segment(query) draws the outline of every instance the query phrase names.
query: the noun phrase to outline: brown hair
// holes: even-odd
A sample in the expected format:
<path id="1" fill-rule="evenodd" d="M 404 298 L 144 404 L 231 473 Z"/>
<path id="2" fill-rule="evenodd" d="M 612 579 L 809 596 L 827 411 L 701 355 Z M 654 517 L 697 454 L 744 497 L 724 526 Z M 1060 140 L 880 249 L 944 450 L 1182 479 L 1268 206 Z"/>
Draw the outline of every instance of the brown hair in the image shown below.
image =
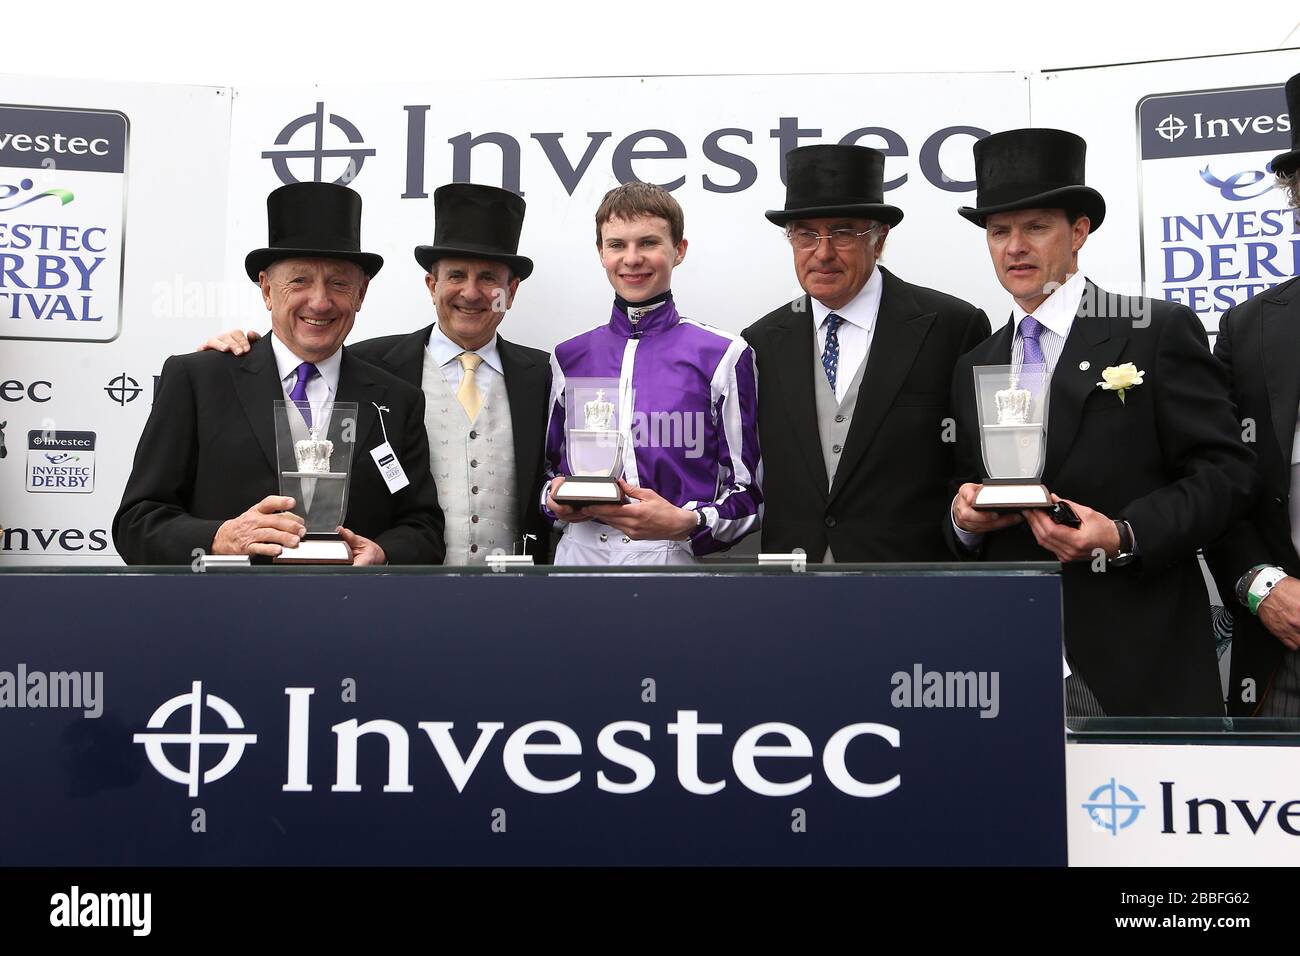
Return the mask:
<path id="1" fill-rule="evenodd" d="M 684 214 L 680 205 L 669 192 L 657 185 L 634 181 L 615 188 L 606 193 L 595 215 L 597 245 L 602 244 L 602 228 L 605 223 L 615 218 L 627 221 L 645 217 L 663 218 L 669 225 L 673 245 L 679 245 L 684 235 Z"/>

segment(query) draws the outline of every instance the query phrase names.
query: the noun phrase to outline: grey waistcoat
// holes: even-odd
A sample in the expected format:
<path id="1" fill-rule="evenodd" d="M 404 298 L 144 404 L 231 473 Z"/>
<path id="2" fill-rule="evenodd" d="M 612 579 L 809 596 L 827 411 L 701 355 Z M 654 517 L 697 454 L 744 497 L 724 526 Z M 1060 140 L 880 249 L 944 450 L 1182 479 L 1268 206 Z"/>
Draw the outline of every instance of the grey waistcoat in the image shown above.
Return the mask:
<path id="1" fill-rule="evenodd" d="M 837 402 L 826 375 L 816 341 L 816 330 L 814 326 L 813 373 L 817 426 L 828 482 L 828 490 L 832 486 L 847 438 L 867 363 L 865 358 L 855 373 L 842 401 Z M 829 544 L 822 562 L 835 563 Z M 809 560 L 817 560 L 815 556 L 809 554 Z"/>
<path id="2" fill-rule="evenodd" d="M 515 461 L 511 415 L 503 379 L 496 381 L 472 425 L 442 373 L 426 356 L 423 368 L 422 385 L 426 400 L 425 421 L 430 445 L 430 466 L 445 519 L 446 565 L 484 564 L 488 554 L 499 548 L 507 554 L 515 553 L 521 539 L 516 519 L 519 511 L 515 483 Z"/>

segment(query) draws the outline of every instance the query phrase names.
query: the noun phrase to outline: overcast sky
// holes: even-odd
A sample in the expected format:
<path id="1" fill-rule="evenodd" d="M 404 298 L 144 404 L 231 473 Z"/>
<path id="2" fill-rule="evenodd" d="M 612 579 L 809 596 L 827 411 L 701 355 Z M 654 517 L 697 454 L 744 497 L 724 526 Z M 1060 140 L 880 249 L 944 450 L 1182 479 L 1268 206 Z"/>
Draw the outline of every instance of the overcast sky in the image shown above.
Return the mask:
<path id="1" fill-rule="evenodd" d="M 111 5 L 98 0 L 65 0 L 11 9 L 3 70 L 8 73 L 221 85 L 408 82 L 459 79 L 612 75 L 1036 70 L 1300 46 L 1300 10 L 1287 3 L 1236 3 L 1202 0 L 1150 5 L 1124 0 L 977 3 L 927 0 L 900 3 L 846 2 L 626 2 L 490 0 L 420 5 L 385 1 L 281 3 L 236 0 L 199 4 L 144 2 Z"/>

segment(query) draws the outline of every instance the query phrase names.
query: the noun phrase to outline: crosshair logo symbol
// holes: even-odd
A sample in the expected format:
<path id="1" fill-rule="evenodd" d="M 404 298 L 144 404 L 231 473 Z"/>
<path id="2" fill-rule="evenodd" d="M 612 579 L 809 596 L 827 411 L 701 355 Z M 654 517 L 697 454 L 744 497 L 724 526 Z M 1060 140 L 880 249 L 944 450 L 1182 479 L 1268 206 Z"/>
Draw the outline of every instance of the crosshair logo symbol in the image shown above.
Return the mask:
<path id="1" fill-rule="evenodd" d="M 109 384 L 104 389 L 111 399 L 123 406 L 137 398 L 141 391 L 136 380 L 124 373 L 110 380 Z"/>
<path id="2" fill-rule="evenodd" d="M 1159 123 L 1156 128 L 1159 134 L 1168 141 L 1172 142 L 1181 137 L 1187 128 L 1185 123 L 1174 114 L 1170 114 Z"/>
<path id="3" fill-rule="evenodd" d="M 360 148 L 363 138 L 357 127 L 345 118 L 336 114 L 325 114 L 323 102 L 318 102 L 314 112 L 296 118 L 281 130 L 274 145 L 286 148 L 263 151 L 261 156 L 271 160 L 275 173 L 282 183 L 289 184 L 305 181 L 323 182 L 323 167 L 326 159 L 347 159 L 340 175 L 332 180 L 335 184 L 348 185 L 359 173 L 366 157 L 375 155 L 376 149 Z M 341 148 L 326 148 L 324 143 L 326 131 L 330 126 L 341 130 L 348 144 L 359 144 Z M 290 168 L 290 160 L 311 159 L 313 163 L 311 175 L 305 179 L 297 178 Z M 311 148 L 293 147 L 292 142 L 296 134 L 307 127 L 311 129 L 313 138 Z M 335 162 L 331 169 L 339 167 Z"/>
<path id="4" fill-rule="evenodd" d="M 228 774 L 242 757 L 245 746 L 255 744 L 258 736 L 247 733 L 202 733 L 201 725 L 204 706 L 213 709 L 223 720 L 227 731 L 244 729 L 242 718 L 227 701 L 210 694 L 204 698 L 201 681 L 193 681 L 191 692 L 173 697 L 158 708 L 149 719 L 147 726 L 152 731 L 162 731 L 170 717 L 182 708 L 189 708 L 189 732 L 141 732 L 133 735 L 133 741 L 144 745 L 149 761 L 164 778 L 187 785 L 189 797 L 197 797 L 201 774 L 203 784 L 212 783 Z M 201 747 L 205 745 L 225 745 L 225 753 L 215 765 L 201 772 Z M 167 757 L 162 748 L 168 745 L 188 745 L 188 763 L 186 769 L 177 768 Z"/>
<path id="5" fill-rule="evenodd" d="M 1088 801 L 1081 805 L 1086 810 L 1094 823 L 1114 835 L 1134 823 L 1145 805 L 1138 802 L 1138 798 L 1133 791 L 1122 785 L 1117 785 L 1113 776 L 1109 782 L 1095 789 L 1089 796 Z"/>

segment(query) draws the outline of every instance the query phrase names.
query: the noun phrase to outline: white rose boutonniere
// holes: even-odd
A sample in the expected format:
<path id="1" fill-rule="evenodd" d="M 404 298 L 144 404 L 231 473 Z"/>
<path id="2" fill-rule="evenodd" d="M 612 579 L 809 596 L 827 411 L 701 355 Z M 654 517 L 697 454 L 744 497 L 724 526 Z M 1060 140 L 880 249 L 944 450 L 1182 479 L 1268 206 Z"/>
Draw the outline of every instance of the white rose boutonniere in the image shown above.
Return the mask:
<path id="1" fill-rule="evenodd" d="M 1103 381 L 1096 384 L 1104 390 L 1112 390 L 1116 392 L 1121 402 L 1125 402 L 1125 394 L 1127 390 L 1142 384 L 1145 372 L 1136 368 L 1133 363 L 1125 363 L 1118 366 L 1107 367 L 1102 371 Z"/>

